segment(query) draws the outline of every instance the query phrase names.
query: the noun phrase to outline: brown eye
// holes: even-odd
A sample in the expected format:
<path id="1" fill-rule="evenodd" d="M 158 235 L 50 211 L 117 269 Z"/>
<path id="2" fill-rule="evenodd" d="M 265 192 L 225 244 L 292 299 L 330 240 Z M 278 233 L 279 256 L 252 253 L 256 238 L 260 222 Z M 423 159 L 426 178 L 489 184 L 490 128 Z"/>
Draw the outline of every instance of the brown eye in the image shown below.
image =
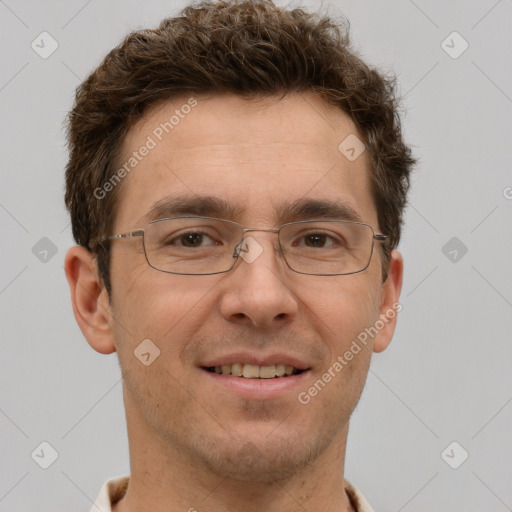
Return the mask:
<path id="1" fill-rule="evenodd" d="M 305 244 L 310 247 L 322 247 L 326 244 L 327 237 L 326 235 L 318 234 L 310 234 L 312 235 L 307 235 L 305 238 Z"/>
<path id="2" fill-rule="evenodd" d="M 201 246 L 201 245 L 203 241 L 204 235 L 200 233 L 188 233 L 179 238 L 181 245 L 188 247 L 196 247 Z"/>

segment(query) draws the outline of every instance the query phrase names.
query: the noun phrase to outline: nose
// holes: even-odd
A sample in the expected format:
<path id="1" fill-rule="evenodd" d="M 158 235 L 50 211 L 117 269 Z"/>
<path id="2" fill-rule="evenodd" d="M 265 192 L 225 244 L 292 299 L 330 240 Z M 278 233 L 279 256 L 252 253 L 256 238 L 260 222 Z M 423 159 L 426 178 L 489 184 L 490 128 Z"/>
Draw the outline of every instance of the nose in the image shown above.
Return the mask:
<path id="1" fill-rule="evenodd" d="M 298 300 L 290 288 L 290 272 L 285 263 L 280 252 L 276 236 L 272 234 L 260 235 L 251 234 L 244 241 L 241 248 L 238 248 L 239 260 L 231 271 L 225 275 L 224 286 L 220 306 L 222 316 L 229 322 L 260 327 L 284 326 L 296 316 L 298 308 Z"/>

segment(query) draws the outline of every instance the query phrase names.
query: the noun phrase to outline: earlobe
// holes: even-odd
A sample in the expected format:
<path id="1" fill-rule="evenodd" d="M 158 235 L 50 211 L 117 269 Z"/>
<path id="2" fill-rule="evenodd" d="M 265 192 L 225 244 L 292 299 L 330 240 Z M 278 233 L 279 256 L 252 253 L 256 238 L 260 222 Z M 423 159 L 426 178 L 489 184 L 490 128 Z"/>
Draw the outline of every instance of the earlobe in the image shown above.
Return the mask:
<path id="1" fill-rule="evenodd" d="M 108 354 L 115 351 L 115 347 L 111 324 L 111 312 L 107 292 L 98 276 L 96 262 L 93 254 L 83 247 L 75 246 L 68 250 L 65 260 L 65 270 L 71 294 L 71 299 L 75 318 L 84 336 L 93 349 L 101 353 Z"/>
<path id="2" fill-rule="evenodd" d="M 374 352 L 380 352 L 386 349 L 391 341 L 396 326 L 398 313 L 402 308 L 399 300 L 402 287 L 403 273 L 403 259 L 401 254 L 397 251 L 392 251 L 389 272 L 386 280 L 382 286 L 381 296 L 381 300 L 379 308 L 379 314 L 378 327 L 382 327 L 376 336 L 374 342 Z"/>

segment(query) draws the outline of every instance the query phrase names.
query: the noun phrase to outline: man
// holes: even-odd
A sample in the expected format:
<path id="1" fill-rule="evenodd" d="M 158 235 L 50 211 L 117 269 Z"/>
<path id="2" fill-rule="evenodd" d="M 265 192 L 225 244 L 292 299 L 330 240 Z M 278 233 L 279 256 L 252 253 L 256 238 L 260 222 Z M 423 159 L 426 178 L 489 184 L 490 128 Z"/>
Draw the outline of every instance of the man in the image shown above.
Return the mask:
<path id="1" fill-rule="evenodd" d="M 402 257 L 396 250 L 413 160 L 402 138 L 392 82 L 364 64 L 350 48 L 347 34 L 326 18 L 274 6 L 271 2 L 219 2 L 188 7 L 176 18 L 164 20 L 158 29 L 131 33 L 79 87 L 68 127 L 70 157 L 66 172 L 66 200 L 78 246 L 68 250 L 65 265 L 76 320 L 89 343 L 98 353 L 118 353 L 122 374 L 131 463 L 131 477 L 113 478 L 103 485 L 93 510 L 128 512 L 251 510 L 371 511 L 362 494 L 343 478 L 349 420 L 363 389 L 372 353 L 384 350 L 393 336 L 402 281 Z"/>

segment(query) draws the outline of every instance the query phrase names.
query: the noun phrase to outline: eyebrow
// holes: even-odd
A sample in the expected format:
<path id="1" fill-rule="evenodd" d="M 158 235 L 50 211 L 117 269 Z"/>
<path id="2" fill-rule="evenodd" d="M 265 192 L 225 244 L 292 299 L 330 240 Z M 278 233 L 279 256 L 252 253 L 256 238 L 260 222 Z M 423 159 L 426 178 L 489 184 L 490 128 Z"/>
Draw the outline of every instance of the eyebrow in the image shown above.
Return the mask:
<path id="1" fill-rule="evenodd" d="M 145 213 L 139 222 L 148 223 L 160 219 L 183 215 L 212 217 L 235 221 L 241 218 L 244 211 L 242 206 L 235 205 L 221 198 L 213 196 L 168 196 L 158 201 Z M 363 222 L 360 214 L 350 206 L 340 201 L 302 198 L 298 200 L 286 202 L 275 207 L 277 217 L 281 223 L 291 222 L 300 220 L 319 219 L 344 220 L 358 222 Z"/>
<path id="2" fill-rule="evenodd" d="M 221 198 L 210 196 L 170 196 L 157 201 L 146 213 L 140 220 L 147 223 L 164 218 L 172 217 L 181 215 L 188 216 L 188 215 L 197 216 L 214 217 L 229 220 L 233 220 L 240 217 L 242 213 L 242 209 L 235 206 Z"/>
<path id="3" fill-rule="evenodd" d="M 337 220 L 343 220 L 357 222 L 362 222 L 362 218 L 356 210 L 347 204 L 340 201 L 336 201 L 323 199 L 311 199 L 303 198 L 296 201 L 285 203 L 277 208 L 281 221 L 286 222 L 290 222 L 298 220 L 318 219 Z"/>

